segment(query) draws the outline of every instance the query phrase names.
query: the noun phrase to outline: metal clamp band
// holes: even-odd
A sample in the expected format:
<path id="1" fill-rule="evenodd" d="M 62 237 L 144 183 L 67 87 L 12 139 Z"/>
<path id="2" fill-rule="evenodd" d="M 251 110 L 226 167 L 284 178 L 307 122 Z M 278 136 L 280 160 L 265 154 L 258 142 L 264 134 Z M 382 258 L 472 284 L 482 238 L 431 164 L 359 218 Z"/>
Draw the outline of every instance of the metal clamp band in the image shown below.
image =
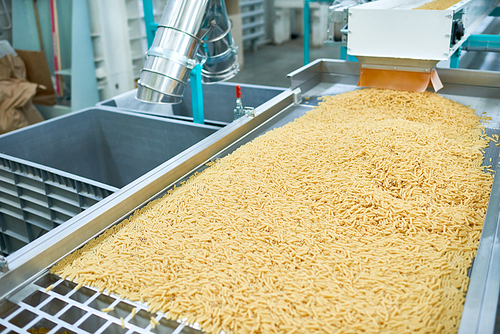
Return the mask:
<path id="1" fill-rule="evenodd" d="M 183 97 L 183 95 L 179 95 L 167 93 L 161 91 L 151 86 L 144 83 L 139 80 L 137 81 L 138 85 L 140 85 L 153 91 L 160 94 L 170 96 L 170 97 L 181 98 Z"/>
<path id="2" fill-rule="evenodd" d="M 213 39 L 209 40 L 204 39 L 206 35 L 211 31 L 209 29 L 201 38 L 204 43 L 212 43 L 218 41 L 222 39 L 231 31 L 232 25 L 230 20 L 228 20 L 228 29 L 222 33 L 222 34 L 217 37 Z"/>
<path id="3" fill-rule="evenodd" d="M 221 71 L 217 72 L 213 72 L 202 69 L 202 76 L 205 78 L 215 78 L 222 77 L 235 73 L 239 72 L 239 64 L 236 62 L 229 67 Z"/>
<path id="4" fill-rule="evenodd" d="M 145 72 L 147 72 L 155 74 L 159 76 L 161 76 L 174 81 L 181 85 L 186 86 L 186 83 L 178 79 L 165 74 L 158 71 L 152 70 L 147 68 L 143 68 L 140 72 L 140 73 Z"/>
<path id="5" fill-rule="evenodd" d="M 147 56 L 153 56 L 163 58 L 172 61 L 181 65 L 189 69 L 193 69 L 196 64 L 196 61 L 178 53 L 156 46 L 152 46 L 149 50 L 147 54 Z"/>
<path id="6" fill-rule="evenodd" d="M 165 25 L 160 24 L 159 23 L 158 28 L 163 27 L 161 28 L 171 29 L 182 33 L 189 36 L 190 37 L 196 40 L 198 43 L 202 44 L 205 42 L 198 37 L 180 29 L 173 27 Z"/>

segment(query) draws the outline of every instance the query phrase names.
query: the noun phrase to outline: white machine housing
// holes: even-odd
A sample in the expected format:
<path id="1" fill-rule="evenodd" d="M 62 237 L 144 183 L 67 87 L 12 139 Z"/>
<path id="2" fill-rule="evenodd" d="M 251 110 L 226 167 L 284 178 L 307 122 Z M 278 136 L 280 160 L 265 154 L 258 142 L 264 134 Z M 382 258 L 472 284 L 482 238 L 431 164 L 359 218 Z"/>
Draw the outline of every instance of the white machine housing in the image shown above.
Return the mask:
<path id="1" fill-rule="evenodd" d="M 464 0 L 445 10 L 416 10 L 412 9 L 431 1 L 427 0 L 380 0 L 349 8 L 347 48 L 347 54 L 359 57 L 361 63 L 391 63 L 391 60 L 379 61 L 371 57 L 392 59 L 397 64 L 396 58 L 408 60 L 424 60 L 418 67 L 428 66 L 439 61 L 448 59 L 461 45 L 481 22 L 498 4 L 500 0 Z M 463 37 L 455 32 L 454 25 L 463 27 Z M 404 61 L 406 67 L 409 61 Z"/>

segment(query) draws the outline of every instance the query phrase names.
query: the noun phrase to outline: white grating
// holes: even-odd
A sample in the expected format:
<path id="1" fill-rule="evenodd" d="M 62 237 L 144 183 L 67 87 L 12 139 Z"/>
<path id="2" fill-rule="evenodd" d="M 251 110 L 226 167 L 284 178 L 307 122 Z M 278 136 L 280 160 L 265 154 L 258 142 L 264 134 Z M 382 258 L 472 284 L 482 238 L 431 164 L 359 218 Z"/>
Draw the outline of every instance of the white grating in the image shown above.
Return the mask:
<path id="1" fill-rule="evenodd" d="M 29 334 L 28 330 L 33 328 L 37 329 L 42 327 L 49 330 L 48 334 L 61 333 L 88 333 L 105 334 L 124 333 L 128 334 L 137 333 L 200 334 L 199 330 L 187 326 L 179 322 L 165 319 L 162 313 L 153 314 L 148 312 L 145 304 L 122 299 L 114 294 L 99 293 L 97 289 L 85 286 L 75 291 L 76 284 L 46 272 L 33 283 L 27 285 L 21 290 L 0 304 L 0 333 L 10 333 Z M 160 323 L 153 328 L 150 321 L 152 316 Z M 105 308 L 115 308 L 107 313 L 100 311 Z M 136 307 L 136 315 L 132 318 L 131 312 Z M 123 328 L 120 317 L 124 320 L 125 328 Z M 49 291 L 45 291 L 50 285 L 54 287 Z"/>

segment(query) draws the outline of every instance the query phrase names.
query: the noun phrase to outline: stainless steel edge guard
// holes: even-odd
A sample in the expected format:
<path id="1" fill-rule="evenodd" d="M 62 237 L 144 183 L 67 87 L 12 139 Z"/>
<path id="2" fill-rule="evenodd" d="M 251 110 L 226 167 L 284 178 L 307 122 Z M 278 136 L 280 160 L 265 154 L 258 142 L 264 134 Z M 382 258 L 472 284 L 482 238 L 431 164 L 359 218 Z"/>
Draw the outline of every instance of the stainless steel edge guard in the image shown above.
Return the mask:
<path id="1" fill-rule="evenodd" d="M 494 257 L 499 262 L 499 251 L 495 256 L 494 247 L 499 248 L 498 231 L 498 210 L 500 207 L 500 178 L 495 176 L 486 216 L 477 253 L 473 265 L 461 322 L 458 333 L 460 334 L 471 333 L 492 333 L 495 321 L 498 299 L 499 277 L 497 272 L 496 277 L 497 284 L 492 285 L 488 280 L 488 276 L 492 274 L 491 268 Z M 487 323 L 490 330 L 485 331 L 479 330 L 481 317 L 485 320 L 482 326 L 483 330 Z M 488 303 L 487 300 L 490 293 L 494 300 Z"/>
<path id="2" fill-rule="evenodd" d="M 184 152 L 161 165 L 116 193 L 108 197 L 70 220 L 59 228 L 48 233 L 7 258 L 11 270 L 0 278 L 0 299 L 6 298 L 10 294 L 22 287 L 25 282 L 56 262 L 123 218 L 173 184 L 179 179 L 201 164 L 207 161 L 218 152 L 253 129 L 261 125 L 293 103 L 295 93 L 289 89 L 257 108 L 255 118 L 242 118 L 232 123 Z"/>

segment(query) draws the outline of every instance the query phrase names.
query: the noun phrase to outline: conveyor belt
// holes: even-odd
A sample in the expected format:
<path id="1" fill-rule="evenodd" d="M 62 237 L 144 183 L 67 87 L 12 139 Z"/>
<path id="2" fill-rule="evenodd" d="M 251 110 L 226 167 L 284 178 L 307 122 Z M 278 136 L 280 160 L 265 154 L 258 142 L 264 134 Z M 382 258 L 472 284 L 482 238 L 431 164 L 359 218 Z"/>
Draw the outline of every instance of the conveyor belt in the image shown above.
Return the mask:
<path id="1" fill-rule="evenodd" d="M 335 94 L 356 89 L 357 75 L 357 65 L 339 61 L 319 60 L 290 75 L 292 79 L 292 89 L 301 88 L 304 98 L 299 106 L 294 103 L 295 95 L 290 89 L 261 107 L 255 119 L 240 119 L 194 147 L 188 152 L 157 168 L 129 186 L 68 222 L 65 229 L 54 230 L 22 252 L 8 259 L 13 270 L 0 280 L 0 295 L 3 299 L 0 309 L 0 326 L 5 334 L 11 330 L 25 334 L 27 329 L 41 326 L 51 329 L 51 333 L 61 333 L 67 330 L 74 332 L 105 333 L 148 333 L 152 332 L 183 333 L 194 333 L 198 331 L 182 324 L 164 319 L 161 313 L 154 315 L 147 313 L 147 305 L 119 299 L 116 295 L 98 292 L 93 288 L 83 287 L 76 292 L 74 283 L 62 280 L 48 273 L 48 268 L 59 259 L 111 225 L 119 222 L 136 208 L 163 194 L 169 188 L 205 167 L 207 161 L 225 156 L 239 147 L 271 129 L 282 126 L 309 111 L 312 105 L 316 105 L 318 96 Z M 494 184 L 478 254 L 471 275 L 471 281 L 464 311 L 467 321 L 462 323 L 461 332 L 494 332 L 499 289 L 500 255 L 497 245 L 499 232 L 497 228 L 500 204 L 500 178 L 496 178 Z M 444 96 L 475 108 L 478 115 L 484 112 L 493 119 L 487 126 L 487 135 L 500 134 L 500 73 L 448 70 L 440 73 L 445 83 Z M 485 154 L 487 165 L 490 157 L 495 170 L 498 163 L 499 147 L 491 143 Z M 151 316 L 160 321 L 160 326 L 153 329 L 150 322 Z M 139 313 L 132 320 L 130 312 L 135 306 Z M 114 311 L 105 314 L 101 309 L 114 306 Z M 124 319 L 127 329 L 122 329 L 120 317 Z M 45 288 L 51 285 L 53 289 L 46 293 Z"/>

